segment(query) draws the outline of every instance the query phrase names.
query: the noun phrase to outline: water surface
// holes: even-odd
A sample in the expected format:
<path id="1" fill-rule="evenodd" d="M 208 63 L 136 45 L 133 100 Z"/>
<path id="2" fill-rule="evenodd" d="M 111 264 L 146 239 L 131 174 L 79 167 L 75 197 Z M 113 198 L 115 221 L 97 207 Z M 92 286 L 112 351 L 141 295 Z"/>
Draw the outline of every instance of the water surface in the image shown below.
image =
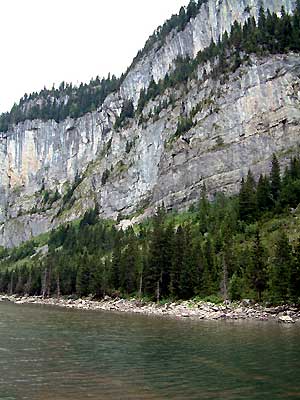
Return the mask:
<path id="1" fill-rule="evenodd" d="M 249 322 L 199 321 L 167 319 L 125 314 L 71 310 L 32 305 L 16 305 L 0 301 L 0 400 L 17 400 L 21 399 L 40 400 L 80 400 L 87 399 L 98 400 L 125 399 L 147 400 L 170 399 L 300 399 L 300 327 L 267 322 Z"/>

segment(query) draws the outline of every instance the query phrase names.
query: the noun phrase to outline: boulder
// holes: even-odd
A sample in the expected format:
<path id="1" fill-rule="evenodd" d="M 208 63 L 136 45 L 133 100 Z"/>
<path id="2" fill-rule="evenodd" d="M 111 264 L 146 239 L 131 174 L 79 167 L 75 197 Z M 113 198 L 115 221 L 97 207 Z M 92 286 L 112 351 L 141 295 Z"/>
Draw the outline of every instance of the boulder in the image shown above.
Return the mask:
<path id="1" fill-rule="evenodd" d="M 290 324 L 291 323 L 295 323 L 295 321 L 288 315 L 283 315 L 279 317 L 278 320 L 281 323 L 286 323 Z"/>

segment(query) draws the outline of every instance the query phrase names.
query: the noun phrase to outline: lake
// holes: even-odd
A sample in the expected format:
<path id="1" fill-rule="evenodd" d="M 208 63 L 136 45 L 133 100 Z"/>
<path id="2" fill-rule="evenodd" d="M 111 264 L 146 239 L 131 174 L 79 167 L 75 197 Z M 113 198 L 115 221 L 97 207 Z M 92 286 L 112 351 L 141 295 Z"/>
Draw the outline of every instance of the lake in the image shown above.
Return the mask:
<path id="1" fill-rule="evenodd" d="M 73 310 L 33 305 L 17 305 L 7 302 L 0 302 L 0 400 L 26 399 L 35 400 L 84 400 L 134 399 L 139 400 L 178 399 L 300 399 L 300 325 L 281 325 L 274 322 L 192 321 L 105 312 L 96 312 Z"/>

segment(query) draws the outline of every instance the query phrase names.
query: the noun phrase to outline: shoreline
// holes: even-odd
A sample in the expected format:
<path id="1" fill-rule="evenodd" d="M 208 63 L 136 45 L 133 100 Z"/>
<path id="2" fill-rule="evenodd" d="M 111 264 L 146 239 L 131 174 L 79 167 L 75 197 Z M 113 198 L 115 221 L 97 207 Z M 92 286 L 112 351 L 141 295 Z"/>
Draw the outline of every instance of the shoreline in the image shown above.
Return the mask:
<path id="1" fill-rule="evenodd" d="M 107 296 L 102 300 L 98 301 L 85 299 L 77 299 L 77 300 L 61 298 L 47 298 L 43 299 L 42 296 L 34 296 L 0 295 L 0 301 L 9 301 L 15 304 L 32 304 L 47 305 L 72 309 L 96 311 L 112 311 L 157 316 L 167 316 L 182 319 L 189 318 L 195 320 L 244 320 L 267 321 L 275 321 L 286 324 L 300 323 L 300 307 L 294 307 L 286 305 L 271 307 L 265 307 L 259 304 L 250 305 L 245 301 L 227 304 L 216 304 L 208 302 L 191 300 L 172 302 L 161 304 L 135 299 L 113 299 Z"/>

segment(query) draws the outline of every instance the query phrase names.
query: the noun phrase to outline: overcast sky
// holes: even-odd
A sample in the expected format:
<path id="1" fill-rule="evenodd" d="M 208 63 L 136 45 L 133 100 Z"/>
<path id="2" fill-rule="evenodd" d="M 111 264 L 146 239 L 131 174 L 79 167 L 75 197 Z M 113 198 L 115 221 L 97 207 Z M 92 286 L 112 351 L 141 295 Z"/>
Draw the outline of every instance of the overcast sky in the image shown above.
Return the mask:
<path id="1" fill-rule="evenodd" d="M 110 72 L 118 76 L 125 71 L 138 51 L 152 32 L 168 18 L 179 10 L 180 6 L 188 4 L 188 0 L 0 0 L 0 14 L 1 18 L 0 27 L 1 48 L 0 91 L 0 112 L 6 111 L 27 92 L 38 91 L 44 87 L 51 87 L 53 83 L 58 84 L 62 81 L 77 83 L 89 81 L 93 76 L 106 76 Z"/>

